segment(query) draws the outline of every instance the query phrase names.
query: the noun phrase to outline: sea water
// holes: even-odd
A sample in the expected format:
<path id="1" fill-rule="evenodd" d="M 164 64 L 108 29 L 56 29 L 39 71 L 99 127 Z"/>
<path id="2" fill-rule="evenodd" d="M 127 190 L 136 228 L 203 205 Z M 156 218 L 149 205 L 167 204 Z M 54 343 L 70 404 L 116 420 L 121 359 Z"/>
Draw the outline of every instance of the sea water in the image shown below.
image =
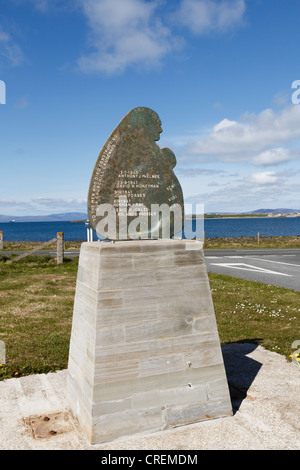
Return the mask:
<path id="1" fill-rule="evenodd" d="M 300 217 L 275 217 L 273 218 L 241 218 L 205 219 L 203 228 L 203 221 L 199 224 L 203 233 L 204 228 L 206 238 L 241 237 L 250 237 L 257 236 L 258 231 L 261 237 L 278 236 L 300 236 Z M 87 229 L 84 222 L 59 222 L 26 222 L 0 223 L 0 231 L 3 231 L 4 241 L 37 241 L 44 242 L 56 237 L 58 232 L 63 232 L 65 241 L 87 241 Z M 195 225 L 197 221 L 187 220 L 185 227 L 185 238 L 192 238 L 191 234 L 196 231 Z M 98 239 L 97 235 L 93 231 L 94 240 Z"/>

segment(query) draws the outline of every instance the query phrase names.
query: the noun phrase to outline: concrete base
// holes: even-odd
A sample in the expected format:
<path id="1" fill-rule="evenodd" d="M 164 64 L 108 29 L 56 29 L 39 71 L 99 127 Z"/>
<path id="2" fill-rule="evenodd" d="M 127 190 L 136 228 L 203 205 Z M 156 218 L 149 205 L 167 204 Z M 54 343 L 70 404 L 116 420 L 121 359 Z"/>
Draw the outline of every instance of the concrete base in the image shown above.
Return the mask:
<path id="1" fill-rule="evenodd" d="M 83 243 L 80 254 L 69 357 L 67 391 L 68 403 L 91 443 L 97 444 L 143 433 L 155 432 L 208 419 L 232 415 L 232 409 L 201 241 L 192 240 L 146 240 L 110 243 L 100 242 Z"/>

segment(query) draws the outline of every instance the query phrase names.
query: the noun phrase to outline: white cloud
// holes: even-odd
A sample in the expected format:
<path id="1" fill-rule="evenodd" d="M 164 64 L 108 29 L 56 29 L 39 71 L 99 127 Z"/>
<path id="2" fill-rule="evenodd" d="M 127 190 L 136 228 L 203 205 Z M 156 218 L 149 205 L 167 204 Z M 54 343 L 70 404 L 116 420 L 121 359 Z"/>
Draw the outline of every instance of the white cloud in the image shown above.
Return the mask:
<path id="1" fill-rule="evenodd" d="M 28 107 L 29 106 L 29 102 L 27 98 L 23 97 L 25 98 L 22 98 L 15 103 L 14 106 L 15 109 L 24 109 Z"/>
<path id="2" fill-rule="evenodd" d="M 8 214 L 17 216 L 28 215 L 44 215 L 53 213 L 70 212 L 87 212 L 87 201 L 83 198 L 59 198 L 42 196 L 25 200 L 11 199 L 0 199 L 0 214 Z"/>
<path id="3" fill-rule="evenodd" d="M 247 211 L 261 208 L 274 207 L 272 208 L 285 207 L 295 209 L 299 209 L 299 185 L 293 177 L 293 174 L 284 174 L 272 172 L 258 172 L 248 176 L 247 175 L 226 181 L 222 181 L 222 185 L 209 185 L 201 194 L 190 195 L 185 199 L 187 203 L 204 203 L 205 207 L 205 211 Z"/>
<path id="4" fill-rule="evenodd" d="M 241 24 L 246 7 L 245 0 L 181 0 L 175 9 L 175 13 L 170 13 L 173 7 L 168 6 L 163 10 L 164 3 L 159 0 L 78 0 L 86 18 L 90 29 L 89 43 L 91 52 L 82 56 L 78 62 L 79 70 L 86 72 L 114 73 L 122 71 L 129 66 L 143 65 L 149 67 L 160 65 L 163 59 L 169 54 L 181 48 L 185 42 L 182 35 L 178 35 L 182 29 L 187 27 L 198 35 L 210 31 L 225 32 L 234 27 Z M 39 0 L 43 3 L 47 0 Z"/>
<path id="5" fill-rule="evenodd" d="M 214 129 L 214 132 L 222 131 L 224 129 L 234 126 L 238 124 L 234 121 L 231 121 L 227 119 L 225 119 L 221 121 L 221 122 L 214 126 L 213 131 Z"/>
<path id="6" fill-rule="evenodd" d="M 50 11 L 67 11 L 79 9 L 84 15 L 89 27 L 88 42 L 89 50 L 78 59 L 77 65 L 80 70 L 86 73 L 105 73 L 112 74 L 120 72 L 131 66 L 156 67 L 161 65 L 166 56 L 181 49 L 186 41 L 184 34 L 187 28 L 197 35 L 201 35 L 211 32 L 223 33 L 242 24 L 246 8 L 245 0 L 178 0 L 177 4 L 160 0 L 13 0 L 17 3 L 29 3 L 36 10 L 42 13 L 46 13 Z M 0 37 L 1 53 L 14 65 L 19 65 L 23 60 L 23 55 L 20 48 L 0 26 Z"/>
<path id="7" fill-rule="evenodd" d="M 42 13 L 46 13 L 50 10 L 63 9 L 67 8 L 69 11 L 75 3 L 74 0 L 23 0 L 29 2 L 33 5 L 35 9 Z"/>
<path id="8" fill-rule="evenodd" d="M 0 27 L 0 42 L 3 43 L 1 44 L 6 43 L 10 41 L 10 37 L 8 33 L 5 33 Z"/>
<path id="9" fill-rule="evenodd" d="M 14 200 L 15 199 L 0 198 L 0 206 L 3 207 L 13 207 L 17 205 L 23 207 L 23 206 L 27 206 L 27 202 Z"/>
<path id="10" fill-rule="evenodd" d="M 260 153 L 253 158 L 253 163 L 256 165 L 261 165 L 266 166 L 271 165 L 275 165 L 293 160 L 299 158 L 299 151 L 292 150 L 280 147 L 268 149 Z"/>
<path id="11" fill-rule="evenodd" d="M 222 109 L 223 107 L 222 103 L 220 102 L 215 102 L 213 106 L 215 109 Z"/>
<path id="12" fill-rule="evenodd" d="M 272 103 L 277 107 L 284 107 L 290 102 L 291 98 L 290 93 L 282 92 L 278 92 L 273 98 Z"/>
<path id="13" fill-rule="evenodd" d="M 49 5 L 49 1 L 47 0 L 31 0 L 34 5 L 36 9 L 43 12 L 48 10 Z"/>
<path id="14" fill-rule="evenodd" d="M 188 178 L 193 178 L 204 175 L 207 176 L 211 176 L 224 175 L 226 172 L 224 170 L 218 169 L 213 169 L 193 168 L 188 168 L 180 167 L 176 172 L 179 177 Z"/>
<path id="15" fill-rule="evenodd" d="M 42 197 L 33 198 L 31 199 L 31 203 L 36 205 L 39 206 L 46 206 L 47 208 L 48 209 L 53 208 L 57 209 L 58 208 L 68 208 L 81 207 L 86 205 L 86 199 L 78 198 L 58 198 L 46 197 L 40 196 Z"/>
<path id="16" fill-rule="evenodd" d="M 284 144 L 288 145 L 300 138 L 300 106 L 291 105 L 276 113 L 272 109 L 267 109 L 258 114 L 245 114 L 239 122 L 226 119 L 215 125 L 211 133 L 207 137 L 195 141 L 186 147 L 190 155 L 207 156 L 214 156 L 220 160 L 229 162 L 246 161 L 259 165 L 276 164 L 294 159 L 299 157 L 299 151 L 292 151 L 282 147 Z"/>
<path id="17" fill-rule="evenodd" d="M 176 20 L 181 24 L 189 28 L 194 34 L 199 35 L 207 34 L 212 31 L 223 32 L 228 30 L 242 23 L 246 7 L 244 0 L 225 0 L 221 1 L 213 0 L 182 0 L 179 10 L 175 14 Z"/>
<path id="18" fill-rule="evenodd" d="M 156 65 L 170 52 L 174 49 L 176 42 L 169 29 L 161 21 L 157 12 L 158 6 L 158 1 L 132 0 L 81 0 L 82 7 L 89 24 L 91 33 L 90 40 L 93 52 L 79 59 L 79 68 L 85 72 L 103 72 L 112 73 L 122 71 L 125 67 L 138 64 L 151 65 Z"/>
<path id="19" fill-rule="evenodd" d="M 6 60 L 10 65 L 15 66 L 19 66 L 23 62 L 24 58 L 23 54 L 19 46 L 13 39 L 10 34 L 4 31 L 0 24 L 0 56 Z"/>
<path id="20" fill-rule="evenodd" d="M 259 185 L 264 185 L 277 184 L 279 180 L 279 176 L 276 176 L 275 172 L 267 171 L 263 171 L 265 172 L 259 172 L 252 174 L 250 178 L 250 182 Z"/>

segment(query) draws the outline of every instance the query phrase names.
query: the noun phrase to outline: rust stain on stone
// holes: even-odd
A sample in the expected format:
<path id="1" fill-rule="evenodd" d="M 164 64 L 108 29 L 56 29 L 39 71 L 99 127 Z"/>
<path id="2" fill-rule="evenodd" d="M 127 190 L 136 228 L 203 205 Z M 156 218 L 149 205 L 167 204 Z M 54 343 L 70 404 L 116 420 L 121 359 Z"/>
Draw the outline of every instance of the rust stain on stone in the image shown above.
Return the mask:
<path id="1" fill-rule="evenodd" d="M 50 438 L 56 435 L 69 432 L 73 430 L 74 428 L 68 413 L 60 412 L 57 413 L 49 414 L 45 416 L 34 416 L 24 419 L 25 423 L 30 430 L 32 434 L 35 439 L 43 439 Z"/>

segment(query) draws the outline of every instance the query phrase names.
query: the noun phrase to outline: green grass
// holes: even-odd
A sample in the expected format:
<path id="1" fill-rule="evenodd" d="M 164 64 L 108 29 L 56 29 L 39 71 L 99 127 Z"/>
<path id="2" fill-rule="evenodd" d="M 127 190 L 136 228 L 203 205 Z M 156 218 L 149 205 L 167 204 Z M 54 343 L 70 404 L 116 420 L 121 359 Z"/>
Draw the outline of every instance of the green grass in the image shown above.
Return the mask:
<path id="1" fill-rule="evenodd" d="M 234 277 L 217 274 L 209 273 L 210 282 L 221 343 L 242 342 L 250 342 L 259 344 L 269 350 L 277 352 L 287 357 L 293 353 L 292 344 L 295 340 L 300 340 L 300 292 L 261 283 L 239 279 Z"/>
<path id="2" fill-rule="evenodd" d="M 205 243 L 205 249 L 213 248 L 223 249 L 258 248 L 300 248 L 300 236 L 261 237 L 260 235 L 259 246 L 257 237 L 241 237 L 233 238 L 229 237 L 223 238 L 206 238 Z M 5 256 L 5 251 L 15 251 L 32 250 L 41 245 L 41 242 L 8 242 L 4 242 L 4 249 L 1 253 Z M 82 242 L 80 241 L 65 241 L 65 250 L 69 250 L 80 249 Z M 56 242 L 52 245 L 44 248 L 44 250 L 56 250 Z"/>
<path id="3" fill-rule="evenodd" d="M 25 241 L 18 242 L 8 241 L 4 241 L 4 246 L 3 251 L 0 251 L 0 255 L 2 252 L 5 256 L 5 251 L 21 251 L 25 250 L 29 251 L 35 249 L 43 244 L 43 242 Z M 80 249 L 80 247 L 82 243 L 81 241 L 65 241 L 64 244 L 66 250 Z M 56 242 L 53 243 L 53 244 L 45 247 L 41 250 L 51 250 L 55 251 L 57 246 Z"/>
<path id="4" fill-rule="evenodd" d="M 63 369 L 67 367 L 73 308 L 78 262 L 78 258 L 68 259 L 61 265 L 56 265 L 56 259 L 45 256 L 31 256 L 7 266 L 0 256 L 0 339 L 6 344 L 6 364 L 0 365 L 0 379 L 15 377 L 36 373 L 44 373 Z M 253 342 L 287 357 L 293 353 L 291 346 L 295 340 L 300 340 L 300 292 L 217 274 L 210 273 L 209 276 L 221 343 L 242 342 Z"/>
<path id="5" fill-rule="evenodd" d="M 289 249 L 296 248 L 300 248 L 300 236 L 291 236 L 269 237 L 263 237 L 259 236 L 259 246 L 258 243 L 258 238 L 256 237 L 222 238 L 206 238 L 205 243 L 205 249 L 255 249 L 274 248 Z"/>
<path id="6" fill-rule="evenodd" d="M 63 265 L 57 265 L 56 260 L 47 256 L 31 256 L 8 266 L 4 261 L 0 262 L 0 340 L 4 341 L 6 346 L 6 363 L 0 369 L 0 378 L 10 377 L 58 370 L 66 367 L 68 355 L 69 343 L 78 259 L 67 259 Z"/>

